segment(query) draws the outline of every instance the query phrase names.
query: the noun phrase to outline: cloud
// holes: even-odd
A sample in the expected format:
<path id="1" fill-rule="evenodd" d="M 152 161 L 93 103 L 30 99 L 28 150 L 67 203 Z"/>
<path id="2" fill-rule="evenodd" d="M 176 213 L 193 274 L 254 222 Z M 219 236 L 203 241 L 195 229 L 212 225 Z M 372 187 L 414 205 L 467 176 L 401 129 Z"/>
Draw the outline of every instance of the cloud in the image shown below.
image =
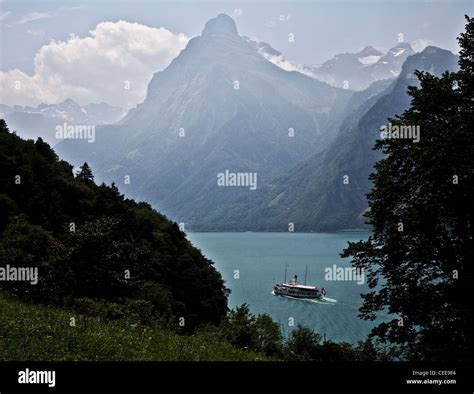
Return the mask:
<path id="1" fill-rule="evenodd" d="M 427 46 L 434 45 L 434 43 L 432 40 L 422 39 L 417 39 L 413 41 L 412 41 L 411 45 L 412 47 L 415 52 L 420 52 L 424 50 Z"/>
<path id="2" fill-rule="evenodd" d="M 243 10 L 238 8 L 237 8 L 235 9 L 234 9 L 231 15 L 234 19 L 235 18 L 239 17 L 243 15 Z"/>
<path id="3" fill-rule="evenodd" d="M 83 8 L 83 5 L 73 5 L 69 6 L 60 6 L 58 9 L 59 12 L 63 12 L 76 11 Z"/>
<path id="4" fill-rule="evenodd" d="M 22 16 L 16 23 L 17 24 L 25 24 L 34 21 L 42 19 L 50 18 L 54 16 L 54 14 L 46 12 L 32 12 Z"/>
<path id="5" fill-rule="evenodd" d="M 37 37 L 43 36 L 46 33 L 42 30 L 28 29 L 24 32 L 32 36 Z"/>
<path id="6" fill-rule="evenodd" d="M 101 22 L 85 38 L 72 37 L 67 41 L 53 41 L 39 49 L 34 59 L 34 74 L 29 75 L 17 69 L 0 73 L 0 86 L 2 90 L 2 103 L 8 105 L 36 105 L 40 103 L 55 103 L 70 98 L 82 104 L 101 101 L 127 108 L 133 107 L 145 98 L 147 86 L 154 73 L 163 69 L 175 58 L 188 42 L 188 38 L 183 34 L 175 34 L 163 28 L 150 27 L 136 23 L 118 22 Z"/>
<path id="7" fill-rule="evenodd" d="M 5 11 L 7 12 L 0 12 L 0 21 L 4 20 L 12 13 L 9 11 Z"/>
<path id="8" fill-rule="evenodd" d="M 31 12 L 24 15 L 20 17 L 14 24 L 27 24 L 27 23 L 43 19 L 46 19 L 54 17 L 61 16 L 65 15 L 66 13 L 76 11 L 83 7 L 80 5 L 74 5 L 70 6 L 62 6 L 58 7 L 55 11 L 49 12 Z M 9 11 L 4 13 L 5 17 L 11 13 Z M 0 20 L 4 19 L 0 13 Z"/>

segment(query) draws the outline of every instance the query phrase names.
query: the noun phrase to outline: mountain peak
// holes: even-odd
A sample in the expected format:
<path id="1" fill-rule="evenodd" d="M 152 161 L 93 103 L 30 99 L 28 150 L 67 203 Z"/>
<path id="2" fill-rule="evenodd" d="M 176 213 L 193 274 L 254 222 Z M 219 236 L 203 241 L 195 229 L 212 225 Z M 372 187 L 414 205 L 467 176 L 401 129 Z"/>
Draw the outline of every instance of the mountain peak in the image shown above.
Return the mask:
<path id="1" fill-rule="evenodd" d="M 216 17 L 211 19 L 207 22 L 201 36 L 211 36 L 216 35 L 220 36 L 225 35 L 233 35 L 237 36 L 238 34 L 237 28 L 233 19 L 229 16 L 225 14 L 220 14 Z"/>
<path id="2" fill-rule="evenodd" d="M 362 50 L 356 53 L 355 55 L 360 57 L 373 56 L 379 56 L 383 54 L 372 46 L 365 46 Z"/>
<path id="3" fill-rule="evenodd" d="M 397 45 L 390 49 L 384 57 L 384 59 L 391 58 L 399 58 L 402 63 L 406 57 L 410 55 L 414 54 L 414 52 L 410 44 L 406 42 L 401 42 L 397 44 Z"/>
<path id="4" fill-rule="evenodd" d="M 61 107 L 67 106 L 72 107 L 80 107 L 80 105 L 71 99 L 69 98 L 68 98 L 64 100 L 64 101 L 57 104 L 56 105 L 56 106 Z"/>

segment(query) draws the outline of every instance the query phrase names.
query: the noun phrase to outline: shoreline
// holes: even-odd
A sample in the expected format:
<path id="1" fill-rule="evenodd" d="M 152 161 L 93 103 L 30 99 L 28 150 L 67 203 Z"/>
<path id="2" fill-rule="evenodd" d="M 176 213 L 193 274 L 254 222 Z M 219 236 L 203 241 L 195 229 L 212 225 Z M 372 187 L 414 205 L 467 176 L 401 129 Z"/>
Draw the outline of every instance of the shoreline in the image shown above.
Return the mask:
<path id="1" fill-rule="evenodd" d="M 351 233 L 370 233 L 373 231 L 369 229 L 342 229 L 344 230 L 328 231 L 296 231 L 292 232 L 288 231 L 242 231 L 220 230 L 202 230 L 204 231 L 196 230 L 185 230 L 184 233 L 236 233 L 241 234 L 245 233 L 264 234 L 328 234 Z"/>

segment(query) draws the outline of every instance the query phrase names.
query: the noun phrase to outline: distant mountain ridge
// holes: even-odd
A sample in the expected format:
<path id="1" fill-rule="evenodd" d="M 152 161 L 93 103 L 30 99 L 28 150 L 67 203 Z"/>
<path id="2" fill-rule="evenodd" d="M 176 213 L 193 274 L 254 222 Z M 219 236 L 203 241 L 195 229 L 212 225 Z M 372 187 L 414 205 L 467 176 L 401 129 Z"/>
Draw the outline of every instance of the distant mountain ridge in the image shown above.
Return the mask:
<path id="1" fill-rule="evenodd" d="M 367 46 L 355 53 L 348 52 L 339 54 L 319 65 L 298 65 L 286 59 L 285 55 L 271 47 L 268 43 L 252 41 L 256 46 L 261 54 L 268 60 L 285 70 L 294 70 L 311 77 L 325 82 L 335 87 L 356 90 L 362 90 L 367 88 L 375 81 L 393 78 L 399 75 L 403 63 L 407 57 L 415 53 L 410 44 L 402 42 L 393 47 L 385 54 L 371 46 Z"/>
<path id="2" fill-rule="evenodd" d="M 357 53 L 346 53 L 340 54 L 320 65 L 314 66 L 305 66 L 305 69 L 316 78 L 338 87 L 343 87 L 345 83 L 350 89 L 358 90 L 362 90 L 366 88 L 376 81 L 396 77 L 400 73 L 403 62 L 411 55 L 415 53 L 409 43 L 401 42 L 384 54 L 369 45 Z"/>
<path id="3" fill-rule="evenodd" d="M 82 106 L 70 99 L 57 104 L 41 104 L 36 107 L 9 106 L 0 104 L 0 118 L 4 118 L 7 122 L 12 130 L 18 130 L 21 136 L 25 138 L 35 139 L 40 136 L 51 145 L 54 145 L 60 141 L 55 138 L 55 130 L 56 126 L 61 125 L 65 122 L 72 125 L 101 125 L 115 123 L 125 116 L 126 111 L 119 107 L 111 106 L 105 103 L 93 103 Z"/>

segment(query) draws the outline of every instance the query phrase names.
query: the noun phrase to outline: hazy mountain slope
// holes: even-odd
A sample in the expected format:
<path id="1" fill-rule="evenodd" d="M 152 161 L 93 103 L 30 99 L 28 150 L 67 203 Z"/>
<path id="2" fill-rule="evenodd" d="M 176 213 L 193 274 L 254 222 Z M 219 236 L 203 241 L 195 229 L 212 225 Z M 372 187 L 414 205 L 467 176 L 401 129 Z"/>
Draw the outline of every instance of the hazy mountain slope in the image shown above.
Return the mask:
<path id="1" fill-rule="evenodd" d="M 286 231 L 290 222 L 295 224 L 295 231 L 331 231 L 349 228 L 360 228 L 365 225 L 361 215 L 367 206 L 365 194 L 370 188 L 368 176 L 372 171 L 374 162 L 381 157 L 379 152 L 372 149 L 375 140 L 380 137 L 379 128 L 387 123 L 388 118 L 400 113 L 409 105 L 409 97 L 406 93 L 407 86 L 416 84 L 413 73 L 418 68 L 438 75 L 447 70 L 457 70 L 457 58 L 451 52 L 433 47 L 428 47 L 422 52 L 408 58 L 398 79 L 390 84 L 381 92 L 371 95 L 370 90 L 376 89 L 377 85 L 355 95 L 352 100 L 357 101 L 357 95 L 361 94 L 370 98 L 344 120 L 337 138 L 323 155 L 317 154 L 285 176 L 276 179 L 256 192 L 253 199 L 241 199 L 225 210 L 219 210 L 204 223 L 194 223 L 194 228 L 205 229 L 263 230 Z M 343 175 L 349 175 L 349 184 L 343 184 Z"/>
<path id="2" fill-rule="evenodd" d="M 217 187 L 216 174 L 226 170 L 237 172 L 257 172 L 259 184 L 280 174 L 317 152 L 321 152 L 334 137 L 352 92 L 335 88 L 296 72 L 286 72 L 268 61 L 260 54 L 255 44 L 238 35 L 234 21 L 226 15 L 220 15 L 207 23 L 201 36 L 193 38 L 169 67 L 155 75 L 149 85 L 146 99 L 119 124 L 98 129 L 96 141 L 93 145 L 83 141 L 66 141 L 58 145 L 57 150 L 62 156 L 75 163 L 87 160 L 100 180 L 109 181 L 115 180 L 128 195 L 145 199 L 178 221 L 201 221 L 219 207 L 224 207 L 237 195 L 249 196 L 254 192 L 242 187 Z M 122 185 L 125 175 L 130 175 L 130 185 Z M 288 128 L 294 128 L 295 137 L 288 137 Z"/>

